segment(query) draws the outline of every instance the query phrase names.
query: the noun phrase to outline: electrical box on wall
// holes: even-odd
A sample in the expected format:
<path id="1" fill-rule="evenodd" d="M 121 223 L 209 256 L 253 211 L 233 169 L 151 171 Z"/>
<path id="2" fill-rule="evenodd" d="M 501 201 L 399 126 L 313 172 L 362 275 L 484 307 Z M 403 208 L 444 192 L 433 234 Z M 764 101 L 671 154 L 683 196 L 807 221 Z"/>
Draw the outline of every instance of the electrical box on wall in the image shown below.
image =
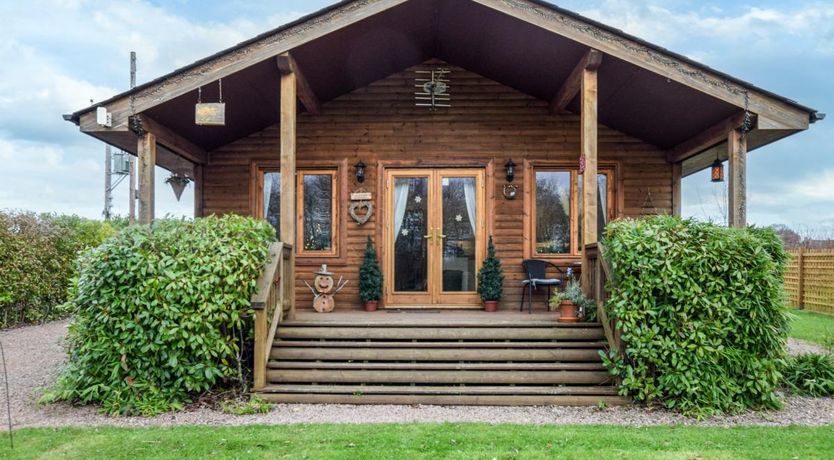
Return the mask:
<path id="1" fill-rule="evenodd" d="M 108 128 L 112 127 L 112 114 L 108 112 L 105 107 L 98 107 L 96 110 L 96 116 L 97 124 Z"/>

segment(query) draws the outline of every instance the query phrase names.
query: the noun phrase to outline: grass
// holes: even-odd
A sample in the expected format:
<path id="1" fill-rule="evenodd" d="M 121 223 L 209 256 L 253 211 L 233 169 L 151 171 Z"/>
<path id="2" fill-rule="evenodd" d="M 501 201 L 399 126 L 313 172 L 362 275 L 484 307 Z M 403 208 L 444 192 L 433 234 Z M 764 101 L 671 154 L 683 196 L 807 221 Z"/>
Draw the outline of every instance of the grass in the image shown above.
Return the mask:
<path id="1" fill-rule="evenodd" d="M 791 312 L 795 317 L 791 324 L 791 329 L 790 336 L 794 338 L 818 344 L 824 346 L 834 346 L 834 315 L 828 315 L 806 311 L 792 310 Z"/>
<path id="2" fill-rule="evenodd" d="M 640 428 L 609 426 L 546 426 L 459 424 L 419 424 L 347 425 L 318 424 L 312 425 L 221 427 L 24 429 L 15 433 L 16 450 L 10 451 L 7 442 L 0 443 L 0 458 L 139 459 L 225 458 L 396 459 L 536 459 L 540 458 L 705 459 L 826 458 L 834 449 L 834 427 L 746 427 L 724 428 L 675 426 Z"/>

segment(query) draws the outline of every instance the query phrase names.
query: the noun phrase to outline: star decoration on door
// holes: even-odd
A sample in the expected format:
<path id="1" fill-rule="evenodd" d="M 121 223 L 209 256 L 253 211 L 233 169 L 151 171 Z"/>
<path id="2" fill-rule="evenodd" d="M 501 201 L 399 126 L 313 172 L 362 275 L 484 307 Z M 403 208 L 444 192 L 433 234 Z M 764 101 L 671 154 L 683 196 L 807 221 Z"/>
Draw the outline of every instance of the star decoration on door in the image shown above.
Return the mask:
<path id="1" fill-rule="evenodd" d="M 401 232 L 402 236 L 408 236 L 409 232 L 409 230 L 407 229 L 403 229 Z"/>
<path id="2" fill-rule="evenodd" d="M 463 218 L 463 217 L 461 214 L 457 214 L 455 217 L 455 221 L 458 222 L 462 222 Z"/>
<path id="3" fill-rule="evenodd" d="M 418 204 L 422 202 L 422 197 L 420 196 L 416 196 L 414 199 L 415 203 L 417 203 Z"/>

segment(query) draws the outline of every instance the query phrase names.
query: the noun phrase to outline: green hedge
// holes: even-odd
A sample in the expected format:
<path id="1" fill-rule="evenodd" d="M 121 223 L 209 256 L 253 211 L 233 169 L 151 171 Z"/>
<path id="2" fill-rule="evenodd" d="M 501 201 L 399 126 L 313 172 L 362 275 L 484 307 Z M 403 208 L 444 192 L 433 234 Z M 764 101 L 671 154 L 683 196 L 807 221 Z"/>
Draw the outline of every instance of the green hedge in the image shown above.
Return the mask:
<path id="1" fill-rule="evenodd" d="M 0 212 L 0 311 L 0 328 L 55 319 L 65 316 L 70 312 L 60 306 L 65 301 L 67 289 L 75 272 L 75 262 L 80 251 L 98 245 L 117 231 L 109 223 L 72 216 L 18 212 Z"/>
<path id="2" fill-rule="evenodd" d="M 605 232 L 606 253 L 616 281 L 607 308 L 622 328 L 626 360 L 607 359 L 612 372 L 622 378 L 621 391 L 639 401 L 658 402 L 687 414 L 698 416 L 736 412 L 749 408 L 775 408 L 781 405 L 775 391 L 780 386 L 780 371 L 789 326 L 782 288 L 782 281 L 787 257 L 776 234 L 766 229 L 732 229 L 670 217 L 657 217 L 612 222 Z"/>
<path id="3" fill-rule="evenodd" d="M 103 412 L 113 414 L 154 414 L 179 408 L 192 396 L 231 379 L 242 379 L 241 343 L 249 340 L 244 317 L 259 274 L 268 258 L 268 243 L 276 238 L 274 231 L 266 222 L 235 216 L 184 221 L 162 221 L 149 228 L 145 226 L 130 227 L 80 258 L 80 275 L 70 300 L 77 312 L 68 336 L 69 362 L 56 387 L 45 399 L 101 404 Z"/>

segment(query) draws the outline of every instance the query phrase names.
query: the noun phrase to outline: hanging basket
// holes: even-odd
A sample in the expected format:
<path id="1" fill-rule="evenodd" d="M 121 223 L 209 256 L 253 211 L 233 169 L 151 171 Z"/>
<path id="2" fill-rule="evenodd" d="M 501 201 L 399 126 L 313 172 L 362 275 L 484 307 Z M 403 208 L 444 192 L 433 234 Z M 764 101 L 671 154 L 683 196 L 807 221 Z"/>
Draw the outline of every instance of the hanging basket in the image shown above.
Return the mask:
<path id="1" fill-rule="evenodd" d="M 191 181 L 188 177 L 181 173 L 172 173 L 172 175 L 166 180 L 166 184 L 170 185 L 174 192 L 177 201 L 180 201 L 181 196 L 184 190 Z"/>

